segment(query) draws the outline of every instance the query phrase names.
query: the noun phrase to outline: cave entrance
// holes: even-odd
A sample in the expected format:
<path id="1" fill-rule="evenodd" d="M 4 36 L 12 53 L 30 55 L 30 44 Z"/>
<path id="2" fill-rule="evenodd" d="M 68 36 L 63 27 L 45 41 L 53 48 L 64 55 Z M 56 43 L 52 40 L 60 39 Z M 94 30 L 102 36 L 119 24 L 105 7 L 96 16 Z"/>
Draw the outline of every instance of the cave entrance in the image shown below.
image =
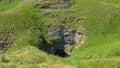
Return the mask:
<path id="1" fill-rule="evenodd" d="M 63 49 L 58 49 L 56 50 L 54 55 L 55 55 L 59 57 L 65 58 L 69 56 Z"/>
<path id="2" fill-rule="evenodd" d="M 59 57 L 64 58 L 71 56 L 69 55 L 65 52 L 63 45 L 64 46 L 63 44 L 62 47 L 60 43 L 60 46 L 58 43 L 57 47 L 55 44 L 57 43 L 53 42 L 52 44 L 49 44 L 43 36 L 41 36 L 42 41 L 40 43 L 39 41 L 38 47 L 39 49 L 49 54 L 52 54 Z"/>
<path id="3" fill-rule="evenodd" d="M 41 35 L 40 39 L 42 40 L 40 41 L 39 42 L 39 46 L 38 46 L 40 50 L 41 50 L 49 54 L 54 54 L 52 55 L 58 56 L 64 58 L 69 57 L 72 53 L 72 52 L 74 49 L 75 48 L 81 47 L 79 46 L 84 43 L 85 39 L 83 32 L 80 30 L 70 29 L 66 28 L 63 26 L 57 26 L 53 28 L 48 30 L 48 35 L 49 35 L 54 38 L 52 38 L 52 39 L 48 41 L 46 36 L 42 35 Z"/>

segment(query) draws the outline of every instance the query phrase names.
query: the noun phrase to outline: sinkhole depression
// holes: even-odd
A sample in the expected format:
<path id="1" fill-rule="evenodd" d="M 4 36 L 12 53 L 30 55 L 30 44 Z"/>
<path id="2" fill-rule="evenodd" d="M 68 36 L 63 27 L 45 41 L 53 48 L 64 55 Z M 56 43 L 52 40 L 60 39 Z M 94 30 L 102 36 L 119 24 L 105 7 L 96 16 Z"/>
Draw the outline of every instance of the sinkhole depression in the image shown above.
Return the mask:
<path id="1" fill-rule="evenodd" d="M 59 57 L 66 58 L 64 57 L 69 57 L 72 53 L 73 49 L 80 47 L 80 45 L 84 43 L 85 39 L 85 37 L 82 29 L 77 29 L 79 30 L 75 29 L 66 28 L 63 26 L 56 26 L 52 27 L 49 27 L 49 31 L 48 29 L 47 33 L 52 36 L 53 39 L 51 44 L 49 44 L 46 40 L 46 39 L 42 34 L 40 38 L 43 40 L 39 43 L 38 48 L 43 51 L 47 52 L 48 54 L 52 54 Z"/>

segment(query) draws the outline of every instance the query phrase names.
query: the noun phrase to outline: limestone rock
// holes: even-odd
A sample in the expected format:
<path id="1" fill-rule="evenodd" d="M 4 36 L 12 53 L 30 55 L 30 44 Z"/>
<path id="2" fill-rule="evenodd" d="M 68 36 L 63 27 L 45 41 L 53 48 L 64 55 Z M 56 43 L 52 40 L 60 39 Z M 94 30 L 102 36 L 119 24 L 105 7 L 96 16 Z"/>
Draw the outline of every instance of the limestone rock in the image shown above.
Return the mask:
<path id="1" fill-rule="evenodd" d="M 64 38 L 64 43 L 67 44 L 73 44 L 74 42 L 75 34 L 75 30 L 69 29 L 64 29 L 64 36 L 63 40 Z"/>
<path id="2" fill-rule="evenodd" d="M 62 48 L 69 56 L 71 54 L 73 49 L 76 47 L 78 47 L 81 43 L 82 40 L 83 42 L 83 33 L 77 30 L 73 29 L 66 28 L 63 26 L 55 26 L 51 28 L 49 26 L 48 30 L 48 34 L 52 35 L 54 39 L 54 45 L 57 46 L 59 45 L 59 48 L 56 49 Z M 76 46 L 73 46 L 73 44 L 75 44 L 76 42 Z"/>
<path id="3" fill-rule="evenodd" d="M 69 55 L 71 55 L 72 49 L 73 51 L 73 46 L 69 44 L 66 44 L 64 47 L 64 51 Z"/>

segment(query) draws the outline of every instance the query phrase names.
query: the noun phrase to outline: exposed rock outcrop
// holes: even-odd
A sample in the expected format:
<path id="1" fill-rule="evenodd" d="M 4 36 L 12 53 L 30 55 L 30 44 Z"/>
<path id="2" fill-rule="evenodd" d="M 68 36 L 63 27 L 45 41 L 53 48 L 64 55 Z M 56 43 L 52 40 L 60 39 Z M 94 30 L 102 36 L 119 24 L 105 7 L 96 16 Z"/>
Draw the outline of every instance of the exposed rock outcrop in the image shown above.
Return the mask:
<path id="1" fill-rule="evenodd" d="M 52 26 L 54 27 L 50 27 L 48 31 L 49 34 L 52 35 L 53 39 L 54 37 L 54 45 L 60 47 L 57 49 L 63 49 L 65 52 L 66 53 L 69 55 L 73 52 L 72 51 L 75 47 L 79 47 L 79 45 L 83 42 L 84 38 L 84 36 L 82 32 L 83 31 L 81 31 L 74 29 L 65 28 L 64 26 Z M 77 45 L 72 45 L 75 44 Z"/>
<path id="2" fill-rule="evenodd" d="M 11 48 L 11 45 L 13 42 L 15 38 L 15 34 L 14 33 L 15 29 L 13 28 L 8 28 L 10 29 L 5 30 L 7 29 L 0 29 L 0 53 L 3 52 L 7 51 L 10 46 Z"/>
<path id="3" fill-rule="evenodd" d="M 77 29 L 73 28 L 68 28 L 64 25 L 67 23 L 78 23 L 84 21 L 84 19 L 82 18 L 77 17 L 73 16 L 69 16 L 61 18 L 58 17 L 60 16 L 54 13 L 52 13 L 46 10 L 57 9 L 66 9 L 68 8 L 73 4 L 74 0 L 39 0 L 35 6 L 36 7 L 42 8 L 42 12 L 44 16 L 45 15 L 51 22 L 51 24 L 47 25 L 47 34 L 51 36 L 53 38 L 52 40 L 52 44 L 50 44 L 48 43 L 46 37 L 45 39 L 44 35 L 41 36 L 42 40 L 40 44 L 39 43 L 39 48 L 44 51 L 50 54 L 52 54 L 62 57 L 66 57 L 72 54 L 73 49 L 76 48 L 80 47 L 80 45 L 84 43 L 85 40 L 84 29 L 82 28 Z M 70 12 L 65 12 L 68 13 Z"/>
<path id="4" fill-rule="evenodd" d="M 66 9 L 70 7 L 73 3 L 73 0 L 38 0 L 36 5 L 35 6 L 35 7 L 39 7 L 43 9 Z"/>
<path id="5" fill-rule="evenodd" d="M 83 28 L 76 29 L 68 28 L 67 28 L 62 25 L 58 25 L 60 26 L 50 26 L 46 29 L 49 31 L 47 31 L 49 35 L 53 38 L 52 40 L 52 44 L 50 44 L 47 42 L 45 37 L 43 36 L 39 37 L 42 38 L 42 42 L 40 42 L 39 47 L 40 49 L 48 53 L 56 55 L 60 57 L 66 57 L 72 54 L 73 49 L 76 48 L 80 47 L 80 45 L 84 43 L 85 39 Z"/>

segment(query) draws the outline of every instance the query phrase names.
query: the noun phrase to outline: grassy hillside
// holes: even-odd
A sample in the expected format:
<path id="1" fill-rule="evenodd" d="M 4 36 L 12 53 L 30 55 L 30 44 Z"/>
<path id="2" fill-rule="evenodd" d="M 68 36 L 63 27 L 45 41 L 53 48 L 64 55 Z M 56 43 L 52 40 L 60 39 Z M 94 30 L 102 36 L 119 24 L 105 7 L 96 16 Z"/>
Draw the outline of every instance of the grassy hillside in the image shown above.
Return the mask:
<path id="1" fill-rule="evenodd" d="M 50 12 L 59 15 L 58 18 L 64 18 L 69 16 L 73 16 L 82 18 L 85 20 L 81 22 L 68 22 L 64 24 L 68 27 L 75 28 L 81 27 L 85 28 L 86 38 L 87 39 L 85 42 L 80 48 L 73 50 L 73 54 L 70 57 L 66 58 L 60 58 L 44 52 L 40 50 L 36 47 L 38 40 L 40 40 L 39 36 L 42 34 L 46 37 L 49 42 L 50 37 L 45 33 L 46 29 L 45 25 L 49 24 L 52 22 L 51 19 L 43 15 L 41 9 L 37 8 L 34 7 L 35 3 L 30 1 L 22 2 L 15 0 L 10 4 L 6 4 L 6 0 L 5 0 L 1 2 L 0 3 L 0 30 L 9 31 L 13 28 L 14 28 L 15 40 L 12 45 L 14 45 L 14 46 L 10 48 L 7 52 L 0 54 L 1 59 L 0 63 L 0 67 L 5 68 L 9 68 L 7 67 L 14 68 L 62 68 L 60 67 L 67 68 L 119 68 L 120 66 L 120 16 L 120 1 L 116 0 L 99 0 L 101 1 L 95 0 L 90 0 L 92 1 L 84 0 L 75 0 L 74 4 L 68 9 L 47 10 L 45 11 Z M 51 23 L 53 24 L 51 25 L 56 25 L 56 23 Z M 71 12 L 72 14 L 67 13 L 67 12 Z"/>

